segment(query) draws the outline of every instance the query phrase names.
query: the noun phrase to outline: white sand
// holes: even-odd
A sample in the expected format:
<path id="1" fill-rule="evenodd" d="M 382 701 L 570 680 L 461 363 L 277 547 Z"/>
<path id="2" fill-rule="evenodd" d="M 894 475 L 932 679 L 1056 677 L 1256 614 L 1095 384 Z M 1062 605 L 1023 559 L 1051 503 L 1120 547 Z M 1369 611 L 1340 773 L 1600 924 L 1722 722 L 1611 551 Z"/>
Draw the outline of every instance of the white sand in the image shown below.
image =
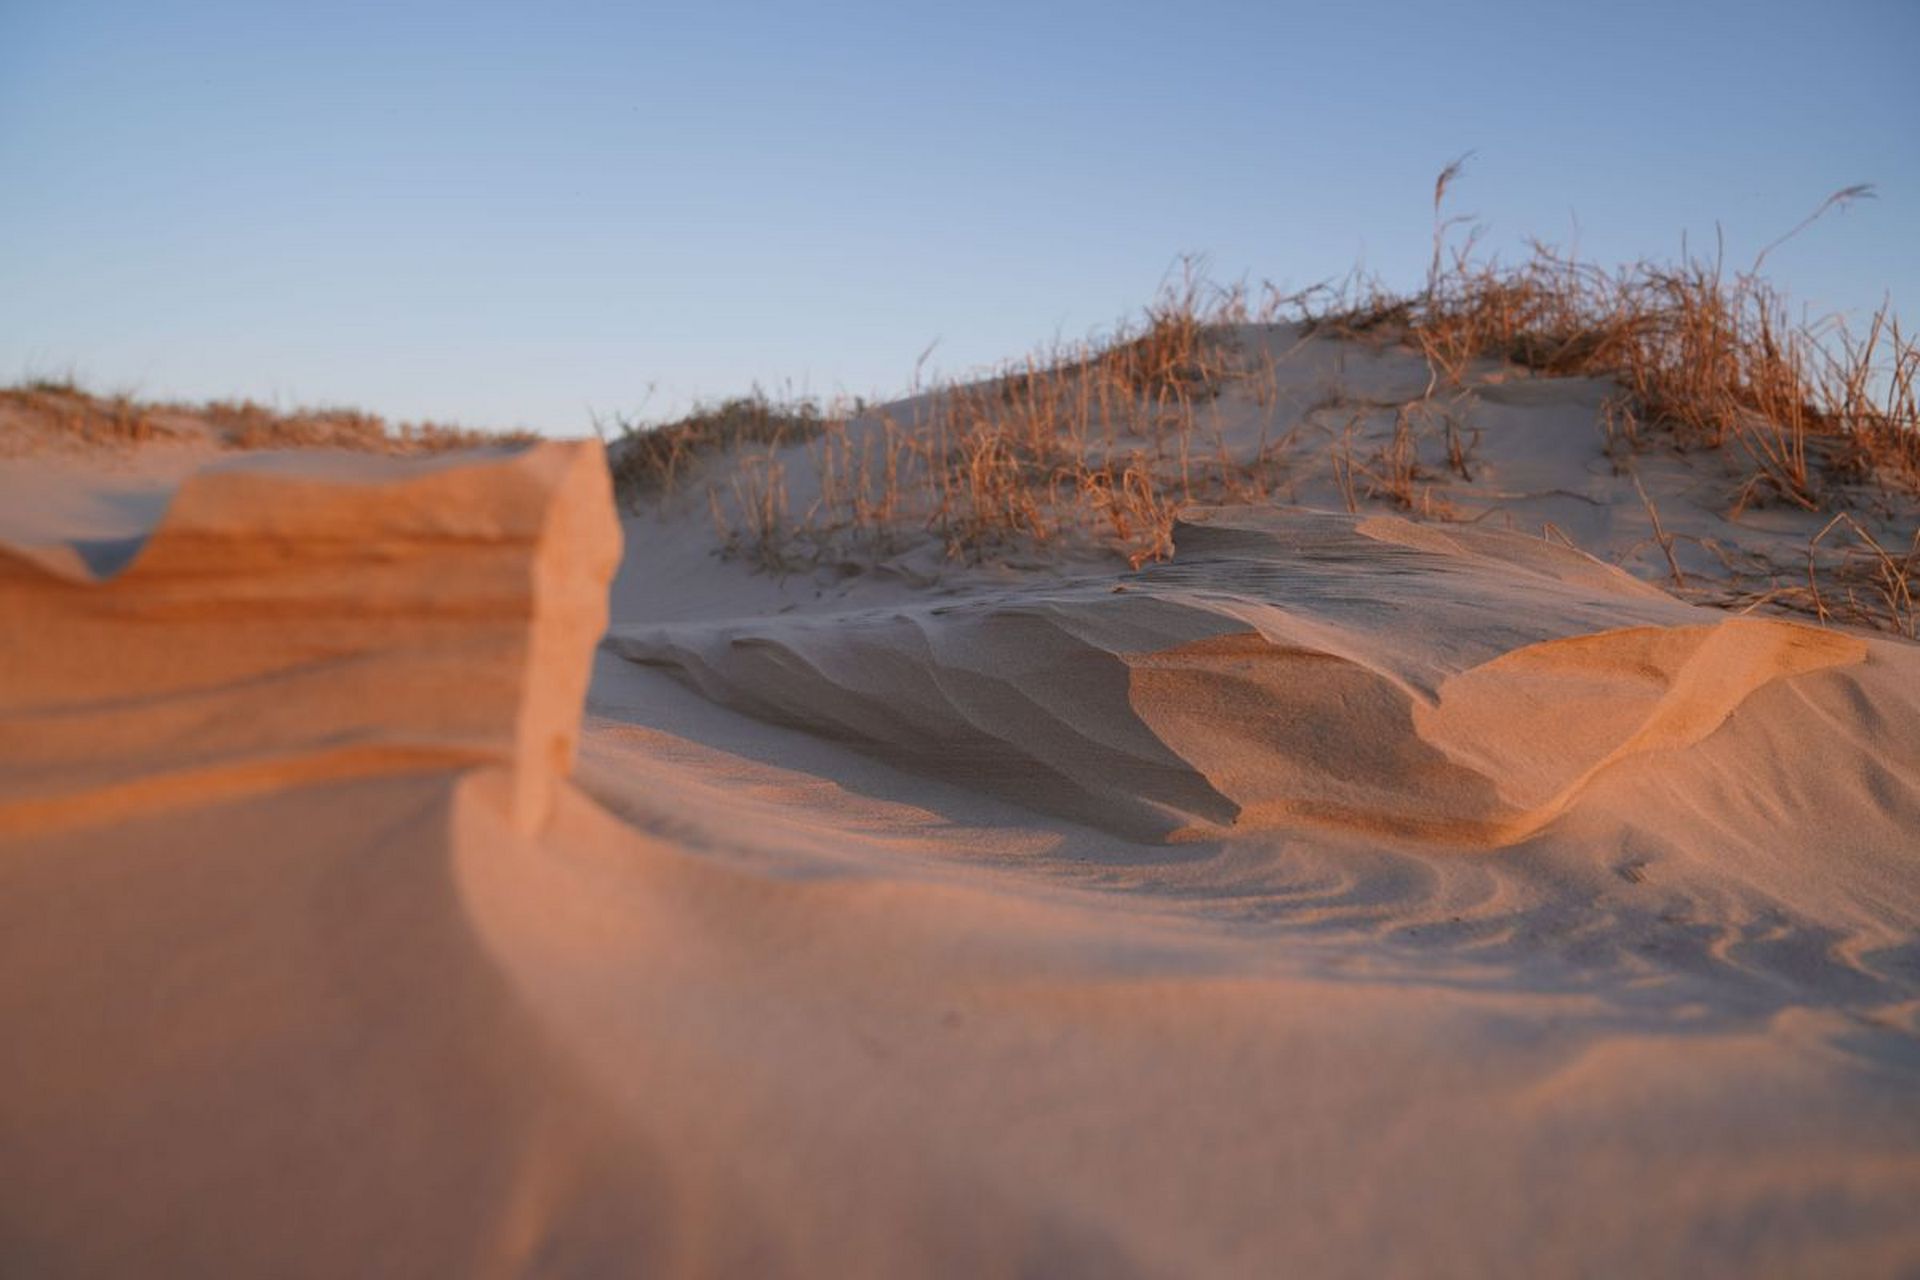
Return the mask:
<path id="1" fill-rule="evenodd" d="M 1197 512 L 1167 566 L 960 570 L 906 557 L 889 573 L 768 578 L 714 559 L 706 515 L 689 501 L 628 520 L 608 642 L 595 653 L 613 538 L 593 449 L 560 447 L 426 463 L 273 456 L 211 472 L 99 475 L 27 460 L 0 464 L 0 835 L 0 1269 L 10 1274 L 1909 1275 L 1920 1256 L 1920 645 L 1688 604 L 1575 552 L 1496 529 L 1297 511 Z M 1638 496 L 1547 420 L 1589 393 L 1551 385 L 1492 407 L 1483 442 L 1528 530 L 1544 515 L 1603 553 L 1634 547 Z M 1654 489 L 1683 529 L 1721 517 L 1684 513 L 1687 480 Z M 571 783 L 564 780 L 582 688 L 588 708 Z"/>

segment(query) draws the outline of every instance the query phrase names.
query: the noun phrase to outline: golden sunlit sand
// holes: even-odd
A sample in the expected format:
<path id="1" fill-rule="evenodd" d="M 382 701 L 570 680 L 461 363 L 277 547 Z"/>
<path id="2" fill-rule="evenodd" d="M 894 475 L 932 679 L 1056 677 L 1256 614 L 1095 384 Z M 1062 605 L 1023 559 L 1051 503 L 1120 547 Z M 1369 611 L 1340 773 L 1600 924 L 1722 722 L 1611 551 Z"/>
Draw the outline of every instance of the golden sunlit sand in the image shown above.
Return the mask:
<path id="1" fill-rule="evenodd" d="M 1449 347 L 1434 316 L 1338 323 L 1196 314 L 1190 298 L 1114 345 L 842 415 L 744 402 L 667 432 L 599 444 L 514 443 L 414 456 L 371 427 L 352 440 L 235 434 L 203 408 L 149 416 L 54 387 L 13 402 L 41 434 L 0 464 L 0 779 L 0 1270 L 19 1275 L 1903 1275 L 1920 1263 L 1920 659 L 1910 587 L 1917 522 L 1897 404 L 1782 425 L 1740 400 L 1717 429 L 1668 381 L 1634 388 L 1618 369 Z"/>

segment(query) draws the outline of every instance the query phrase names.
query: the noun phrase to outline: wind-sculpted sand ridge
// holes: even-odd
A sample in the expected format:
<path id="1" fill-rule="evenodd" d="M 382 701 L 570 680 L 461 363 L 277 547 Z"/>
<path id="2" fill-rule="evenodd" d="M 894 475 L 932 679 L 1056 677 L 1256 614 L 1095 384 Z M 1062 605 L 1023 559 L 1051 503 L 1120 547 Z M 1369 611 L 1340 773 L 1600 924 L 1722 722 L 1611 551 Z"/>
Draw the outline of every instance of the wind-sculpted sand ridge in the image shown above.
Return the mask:
<path id="1" fill-rule="evenodd" d="M 0 715 L 10 730 L 0 742 L 0 832 L 71 821 L 101 821 L 142 809 L 331 776 L 489 763 L 509 765 L 517 779 L 514 806 L 523 823 L 536 823 L 571 763 L 591 641 L 605 621 L 605 584 L 617 559 L 619 539 L 596 446 L 547 444 L 412 460 L 345 454 L 262 454 L 209 466 L 182 479 L 152 526 L 137 536 L 0 541 Z"/>
<path id="2" fill-rule="evenodd" d="M 674 669 L 710 697 L 737 710 L 837 739 L 904 767 L 979 788 L 1137 838 L 1180 839 L 1300 822 L 1468 844 L 1509 845 L 1552 821 L 1606 765 L 1639 751 L 1688 747 L 1714 732 L 1752 693 L 1773 681 L 1865 658 L 1861 638 L 1776 619 L 1737 617 L 1686 605 L 1572 550 L 1502 531 L 1422 527 L 1394 518 L 1219 508 L 1177 525 L 1175 559 L 1130 576 L 840 616 L 618 627 L 608 644 L 625 658 Z"/>
<path id="3" fill-rule="evenodd" d="M 731 712 L 652 667 L 594 650 L 613 546 L 608 488 L 592 448 L 409 462 L 276 458 L 196 474 L 113 509 L 75 499 L 46 537 L 7 537 L 0 872 L 0 1273 L 30 1275 L 1473 1275 L 1910 1274 L 1915 1257 L 1920 886 L 1909 846 L 1920 808 L 1919 649 L 1721 619 L 1529 538 L 1375 521 L 1219 512 L 1181 530 L 1181 557 L 1148 573 L 1065 584 L 1043 571 L 967 600 L 890 582 L 892 609 L 852 615 L 815 580 L 772 586 L 705 555 L 703 527 L 632 526 L 628 608 L 712 604 L 708 622 L 626 629 L 727 699 L 743 688 L 804 733 Z M 1570 796 L 1560 821 L 1473 857 L 1433 838 L 1489 840 Z M 593 662 L 578 788 L 559 776 Z M 886 767 L 904 742 L 958 788 Z M 1062 821 L 985 794 L 994 789 L 1107 826 Z M 0 531 L 21 529 L 24 506 L 0 501 Z"/>

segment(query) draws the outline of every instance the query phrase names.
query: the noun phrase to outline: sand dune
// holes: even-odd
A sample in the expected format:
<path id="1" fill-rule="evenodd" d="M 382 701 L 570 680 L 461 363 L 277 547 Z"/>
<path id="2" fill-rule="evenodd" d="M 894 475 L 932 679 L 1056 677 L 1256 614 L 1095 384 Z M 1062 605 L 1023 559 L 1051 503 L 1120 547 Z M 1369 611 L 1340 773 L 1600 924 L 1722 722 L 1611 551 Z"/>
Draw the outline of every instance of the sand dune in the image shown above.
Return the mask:
<path id="1" fill-rule="evenodd" d="M 705 520 L 664 507 L 632 520 L 602 648 L 617 533 L 597 448 L 545 446 L 417 461 L 318 454 L 180 462 L 146 477 L 0 468 L 0 684 L 0 1272 L 28 1275 L 1892 1275 L 1920 1263 L 1920 764 L 1920 646 L 1786 620 L 1702 610 L 1568 549 L 1505 531 L 1283 509 L 1192 512 L 1171 561 L 1133 574 L 1082 567 L 774 579 L 716 560 Z"/>
<path id="2" fill-rule="evenodd" d="M 1512 844 L 1554 819 L 1598 770 L 1632 752 L 1683 748 L 1709 735 L 1754 692 L 1773 680 L 1864 659 L 1865 641 L 1784 620 L 1741 617 L 1684 605 L 1575 551 L 1509 532 L 1427 529 L 1392 517 L 1242 510 L 1220 510 L 1175 526 L 1175 560 L 1122 578 L 853 615 L 617 628 L 608 644 L 623 657 L 674 668 L 712 698 L 765 719 L 825 734 L 902 765 L 1134 835 L 1180 839 L 1257 826 L 1310 823 L 1476 844 Z"/>

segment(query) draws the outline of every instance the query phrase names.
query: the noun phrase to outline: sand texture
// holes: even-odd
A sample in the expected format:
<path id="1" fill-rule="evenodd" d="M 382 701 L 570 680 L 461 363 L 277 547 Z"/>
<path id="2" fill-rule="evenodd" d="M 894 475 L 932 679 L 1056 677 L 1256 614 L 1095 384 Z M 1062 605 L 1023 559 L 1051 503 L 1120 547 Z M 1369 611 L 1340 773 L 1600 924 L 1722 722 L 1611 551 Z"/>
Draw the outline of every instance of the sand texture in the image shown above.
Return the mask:
<path id="1" fill-rule="evenodd" d="M 1095 559 L 943 565 L 912 548 L 874 568 L 768 573 L 715 555 L 718 535 L 696 501 L 655 503 L 619 526 L 598 446 L 555 444 L 410 459 L 319 453 L 0 463 L 0 1273 L 11 1275 L 1305 1276 L 1914 1275 L 1920 1252 L 1920 645 L 1775 614 L 1711 609 L 1530 533 L 1303 501 L 1187 511 L 1170 560 L 1134 571 Z M 1619 489 L 1553 432 L 1489 429 L 1485 454 L 1581 498 L 1602 550 Z M 1520 416 L 1591 402 L 1577 386 L 1494 406 Z"/>
<path id="2" fill-rule="evenodd" d="M 604 585 L 617 558 L 618 532 L 602 497 L 604 469 L 586 448 L 551 445 L 483 460 L 401 462 L 356 454 L 259 455 L 193 472 L 177 485 L 153 528 L 108 538 L 70 537 L 0 545 L 0 711 L 10 730 L 0 748 L 0 830 L 28 828 L 82 814 L 93 820 L 183 798 L 347 774 L 501 761 L 523 781 L 514 801 L 525 822 L 536 825 L 571 763 L 587 672 L 581 650 L 605 623 Z"/>
<path id="3" fill-rule="evenodd" d="M 918 607 L 814 618 L 620 628 L 609 641 L 616 654 L 676 670 L 711 698 L 764 719 L 824 734 L 901 765 L 1142 838 L 1185 838 L 1258 826 L 1314 824 L 1480 844 L 1512 844 L 1553 819 L 1599 769 L 1629 753 L 1688 746 L 1710 734 L 1753 693 L 1775 679 L 1863 660 L 1865 641 L 1784 620 L 1740 617 L 1683 605 L 1575 551 L 1509 532 L 1424 528 L 1393 517 L 1237 509 L 1175 526 L 1176 559 L 1129 575 Z"/>

